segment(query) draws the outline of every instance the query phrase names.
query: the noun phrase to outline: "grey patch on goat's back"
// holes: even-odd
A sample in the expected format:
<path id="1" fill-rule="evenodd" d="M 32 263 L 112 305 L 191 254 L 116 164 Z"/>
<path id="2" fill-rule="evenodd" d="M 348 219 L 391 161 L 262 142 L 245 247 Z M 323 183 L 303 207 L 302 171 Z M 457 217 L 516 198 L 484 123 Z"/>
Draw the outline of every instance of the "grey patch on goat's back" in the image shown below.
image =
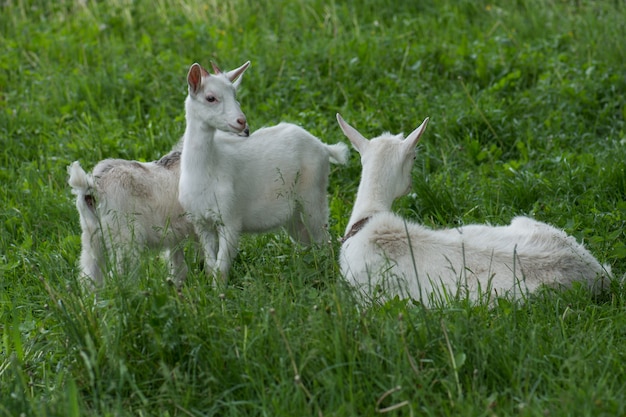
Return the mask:
<path id="1" fill-rule="evenodd" d="M 158 160 L 156 164 L 163 167 L 167 169 L 171 169 L 180 163 L 181 153 L 180 151 L 172 151 Z"/>
<path id="2" fill-rule="evenodd" d="M 143 171 L 147 171 L 147 168 L 137 161 L 132 161 L 121 159 L 106 159 L 97 164 L 93 171 L 93 176 L 98 178 L 103 176 L 107 174 L 114 169 L 118 168 L 123 169 L 127 167 L 131 167 L 133 169 L 140 169 Z"/>
<path id="3" fill-rule="evenodd" d="M 101 176 L 105 175 L 115 167 L 120 165 L 121 160 L 115 159 L 106 159 L 97 164 L 93 171 L 93 176 L 97 178 L 101 177 Z"/>
<path id="4" fill-rule="evenodd" d="M 117 193 L 122 191 L 133 196 L 143 198 L 148 198 L 151 194 L 151 189 L 146 183 L 144 174 L 150 170 L 138 161 L 131 161 L 119 159 L 108 159 L 100 162 L 94 169 L 93 176 L 96 181 L 98 190 L 105 193 Z"/>
<path id="5" fill-rule="evenodd" d="M 135 168 L 140 169 L 144 171 L 148 171 L 148 170 L 145 166 L 140 163 L 136 161 L 131 161 L 132 166 Z"/>

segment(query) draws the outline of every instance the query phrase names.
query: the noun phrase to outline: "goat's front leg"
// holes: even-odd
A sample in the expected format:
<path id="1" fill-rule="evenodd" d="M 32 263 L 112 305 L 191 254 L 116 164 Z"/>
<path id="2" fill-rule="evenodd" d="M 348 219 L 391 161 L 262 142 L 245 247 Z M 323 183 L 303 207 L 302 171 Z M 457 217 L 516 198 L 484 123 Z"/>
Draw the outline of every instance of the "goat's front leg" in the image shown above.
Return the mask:
<path id="1" fill-rule="evenodd" d="M 219 247 L 217 257 L 217 273 L 219 274 L 216 278 L 220 280 L 220 284 L 225 286 L 227 284 L 229 271 L 233 261 L 237 253 L 240 235 L 240 231 L 235 228 L 223 226 L 218 227 L 219 241 Z"/>
<path id="2" fill-rule="evenodd" d="M 210 278 L 216 270 L 217 264 L 217 233 L 214 225 L 210 225 L 205 221 L 200 222 L 194 222 L 194 227 L 204 254 L 206 273 Z"/>

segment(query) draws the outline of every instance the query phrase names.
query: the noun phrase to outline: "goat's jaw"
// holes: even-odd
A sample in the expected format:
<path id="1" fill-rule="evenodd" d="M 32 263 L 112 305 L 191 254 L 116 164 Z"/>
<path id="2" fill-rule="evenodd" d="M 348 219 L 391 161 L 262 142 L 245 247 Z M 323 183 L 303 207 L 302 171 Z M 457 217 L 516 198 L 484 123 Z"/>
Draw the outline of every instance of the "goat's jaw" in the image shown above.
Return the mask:
<path id="1" fill-rule="evenodd" d="M 248 125 L 246 123 L 246 126 L 242 131 L 238 133 L 238 136 L 243 137 L 249 137 L 250 133 L 250 130 Z"/>

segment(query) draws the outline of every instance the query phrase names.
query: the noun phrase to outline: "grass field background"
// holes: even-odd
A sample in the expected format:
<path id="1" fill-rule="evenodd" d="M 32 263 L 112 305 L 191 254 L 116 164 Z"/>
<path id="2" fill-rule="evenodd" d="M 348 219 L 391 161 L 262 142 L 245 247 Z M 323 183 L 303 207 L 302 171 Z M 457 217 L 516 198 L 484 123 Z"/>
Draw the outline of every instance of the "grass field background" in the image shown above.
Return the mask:
<path id="1" fill-rule="evenodd" d="M 74 1 L 7 0 L 0 8 L 0 416 L 506 416 L 614 416 L 626 414 L 626 295 L 619 279 L 600 297 L 579 286 L 566 291 L 543 291 L 519 306 L 502 298 L 493 308 L 457 300 L 445 307 L 428 310 L 401 299 L 370 307 L 359 307 L 337 270 L 338 238 L 344 232 L 360 176 L 360 163 L 354 150 L 348 167 L 333 167 L 329 189 L 333 240 L 323 248 L 296 248 L 283 233 L 245 237 L 226 292 L 212 289 L 192 251 L 187 252 L 192 272 L 180 296 L 166 282 L 166 266 L 149 255 L 127 276 L 112 277 L 97 298 L 80 294 L 76 283 L 80 226 L 67 181 L 66 166 L 76 159 L 89 169 L 106 156 L 151 161 L 168 151 L 183 134 L 187 68 L 194 62 L 230 69 L 251 60 L 238 97 L 253 129 L 283 121 L 300 124 L 329 144 L 345 140 L 334 119 L 337 112 L 365 134 L 411 132 L 427 115 L 431 118 L 414 170 L 414 193 L 397 201 L 395 211 L 434 228 L 477 222 L 506 225 L 514 215 L 527 214 L 572 233 L 620 278 L 626 271 L 626 245 L 624 240 L 626 177 L 626 7 L 621 1 L 507 0 L 362 1 L 280 0 L 146 0 Z"/>

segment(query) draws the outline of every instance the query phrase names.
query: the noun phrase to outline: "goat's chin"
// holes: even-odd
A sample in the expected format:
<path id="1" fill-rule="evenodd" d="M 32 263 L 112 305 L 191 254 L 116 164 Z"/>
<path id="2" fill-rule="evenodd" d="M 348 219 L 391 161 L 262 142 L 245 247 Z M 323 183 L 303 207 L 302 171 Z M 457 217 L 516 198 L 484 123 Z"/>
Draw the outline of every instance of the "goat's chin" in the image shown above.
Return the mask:
<path id="1" fill-rule="evenodd" d="M 249 126 L 245 125 L 247 126 L 242 131 L 238 133 L 238 136 L 243 137 L 249 137 L 250 133 L 250 131 Z"/>

